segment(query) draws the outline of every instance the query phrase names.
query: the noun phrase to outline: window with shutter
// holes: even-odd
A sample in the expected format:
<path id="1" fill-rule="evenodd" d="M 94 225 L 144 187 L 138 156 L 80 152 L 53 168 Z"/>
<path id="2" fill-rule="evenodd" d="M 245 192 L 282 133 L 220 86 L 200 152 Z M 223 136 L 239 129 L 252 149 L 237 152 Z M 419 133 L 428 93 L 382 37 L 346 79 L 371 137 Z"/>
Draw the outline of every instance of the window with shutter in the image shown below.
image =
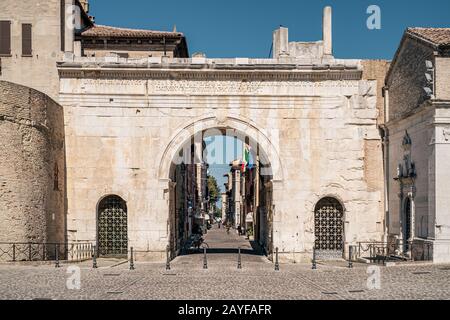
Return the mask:
<path id="1" fill-rule="evenodd" d="M 0 55 L 11 55 L 11 22 L 9 21 L 0 21 Z"/>
<path id="2" fill-rule="evenodd" d="M 30 24 L 22 24 L 22 55 L 25 56 L 31 56 L 32 54 L 32 25 Z"/>

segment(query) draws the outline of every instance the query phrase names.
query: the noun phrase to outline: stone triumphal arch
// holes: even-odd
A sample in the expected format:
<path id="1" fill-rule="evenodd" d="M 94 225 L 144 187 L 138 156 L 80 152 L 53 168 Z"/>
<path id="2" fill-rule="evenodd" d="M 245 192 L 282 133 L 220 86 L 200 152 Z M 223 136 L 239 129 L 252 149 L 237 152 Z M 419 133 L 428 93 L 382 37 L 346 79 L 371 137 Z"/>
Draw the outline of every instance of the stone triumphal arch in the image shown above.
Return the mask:
<path id="1" fill-rule="evenodd" d="M 333 59 L 312 64 L 298 60 L 264 59 L 149 58 L 141 59 L 75 57 L 59 65 L 60 83 L 60 102 L 64 107 L 66 127 L 68 226 L 68 237 L 72 240 L 95 240 L 97 220 L 96 205 L 104 195 L 119 195 L 127 201 L 127 224 L 128 246 L 133 246 L 139 259 L 165 259 L 167 245 L 176 253 L 170 212 L 174 210 L 171 195 L 174 189 L 173 162 L 183 145 L 198 133 L 209 129 L 232 130 L 257 142 L 262 162 L 270 164 L 271 223 L 272 231 L 269 252 L 278 247 L 281 261 L 309 261 L 315 241 L 315 205 L 320 198 L 330 195 L 342 200 L 346 209 L 340 250 L 344 253 L 349 244 L 358 241 L 381 240 L 384 228 L 382 188 L 381 144 L 377 127 L 378 111 L 376 81 L 366 80 L 362 61 Z"/>

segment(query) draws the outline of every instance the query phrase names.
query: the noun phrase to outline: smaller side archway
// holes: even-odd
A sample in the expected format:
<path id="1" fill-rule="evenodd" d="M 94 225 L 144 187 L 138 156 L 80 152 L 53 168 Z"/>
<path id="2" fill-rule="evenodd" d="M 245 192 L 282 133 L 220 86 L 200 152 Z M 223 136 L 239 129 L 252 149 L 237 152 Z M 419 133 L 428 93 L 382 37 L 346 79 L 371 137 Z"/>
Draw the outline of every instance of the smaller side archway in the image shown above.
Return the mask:
<path id="1" fill-rule="evenodd" d="M 315 207 L 314 212 L 315 238 L 314 246 L 319 257 L 320 258 L 327 259 L 342 258 L 344 251 L 344 208 L 340 201 L 333 197 L 324 197 L 319 200 Z"/>
<path id="2" fill-rule="evenodd" d="M 97 240 L 98 256 L 126 256 L 128 252 L 128 225 L 127 206 L 125 201 L 120 196 L 114 195 L 108 195 L 101 199 L 97 207 Z"/>

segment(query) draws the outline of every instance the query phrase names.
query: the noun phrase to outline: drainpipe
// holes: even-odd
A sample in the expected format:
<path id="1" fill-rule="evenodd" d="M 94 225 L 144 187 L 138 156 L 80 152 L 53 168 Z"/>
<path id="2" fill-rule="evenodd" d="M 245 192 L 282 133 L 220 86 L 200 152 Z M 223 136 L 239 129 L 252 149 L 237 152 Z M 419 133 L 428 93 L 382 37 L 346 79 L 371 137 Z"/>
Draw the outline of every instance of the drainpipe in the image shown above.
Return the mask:
<path id="1" fill-rule="evenodd" d="M 387 128 L 383 124 L 379 127 L 382 140 L 383 163 L 384 177 L 384 206 L 385 214 L 384 219 L 383 242 L 387 242 L 388 238 L 389 230 L 389 132 Z"/>
<path id="2" fill-rule="evenodd" d="M 387 242 L 389 233 L 389 226 L 390 216 L 389 207 L 390 185 L 390 177 L 389 162 L 390 158 L 389 149 L 389 130 L 386 125 L 389 121 L 389 89 L 386 85 L 382 90 L 384 101 L 384 123 L 380 126 L 383 150 L 383 157 L 384 179 L 384 188 L 385 208 L 384 231 L 383 242 Z"/>

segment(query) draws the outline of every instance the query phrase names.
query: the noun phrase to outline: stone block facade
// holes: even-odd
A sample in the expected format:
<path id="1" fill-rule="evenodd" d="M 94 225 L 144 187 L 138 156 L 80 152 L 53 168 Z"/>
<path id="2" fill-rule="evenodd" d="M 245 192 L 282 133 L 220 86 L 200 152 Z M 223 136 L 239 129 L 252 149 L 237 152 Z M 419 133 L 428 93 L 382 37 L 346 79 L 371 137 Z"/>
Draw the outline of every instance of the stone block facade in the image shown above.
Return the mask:
<path id="1" fill-rule="evenodd" d="M 66 237 L 65 220 L 65 176 L 64 123 L 62 107 L 44 94 L 29 88 L 0 80 L 0 145 L 2 152 L 0 152 L 0 221 L 0 242 L 64 242 Z"/>
<path id="2" fill-rule="evenodd" d="M 256 139 L 260 135 L 266 138 L 259 142 L 273 166 L 278 165 L 273 174 L 273 246 L 279 248 L 281 261 L 309 261 L 314 243 L 314 209 L 320 198 L 331 196 L 339 200 L 345 209 L 345 248 L 359 241 L 380 241 L 383 236 L 384 216 L 382 178 L 382 158 L 377 121 L 379 114 L 377 107 L 377 79 L 362 80 L 362 63 L 358 60 L 344 62 L 348 69 L 339 76 L 349 79 L 336 81 L 310 69 L 308 75 L 303 75 L 294 70 L 285 72 L 274 80 L 271 72 L 242 69 L 224 59 L 207 60 L 201 70 L 189 60 L 169 60 L 169 64 L 132 70 L 126 67 L 127 63 L 135 65 L 138 61 L 122 61 L 123 68 L 109 69 L 102 59 L 95 60 L 99 68 L 95 73 L 84 72 L 95 61 L 91 58 L 81 58 L 60 67 L 61 81 L 60 98 L 64 106 L 66 123 L 68 201 L 68 234 L 70 240 L 96 241 L 96 207 L 101 197 L 115 193 L 126 200 L 128 209 L 129 245 L 146 258 L 163 257 L 168 242 L 170 213 L 169 208 L 170 164 L 176 152 L 197 130 L 230 128 Z M 211 71 L 209 66 L 221 64 L 233 70 L 233 75 L 228 71 Z M 251 60 L 247 63 L 262 67 L 280 62 Z M 324 77 L 316 81 L 300 80 L 304 77 Z M 171 64 L 178 69 L 169 70 Z"/>

